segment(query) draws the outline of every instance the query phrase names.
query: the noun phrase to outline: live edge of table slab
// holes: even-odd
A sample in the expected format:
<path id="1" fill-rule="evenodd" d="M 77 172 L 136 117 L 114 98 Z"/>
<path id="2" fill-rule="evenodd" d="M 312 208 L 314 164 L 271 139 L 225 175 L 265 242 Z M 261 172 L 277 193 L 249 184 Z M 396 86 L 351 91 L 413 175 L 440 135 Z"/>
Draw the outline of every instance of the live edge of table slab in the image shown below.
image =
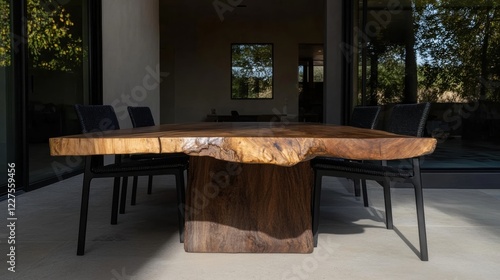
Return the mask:
<path id="1" fill-rule="evenodd" d="M 311 193 L 313 182 L 313 174 L 308 161 L 316 156 L 331 156 L 350 159 L 381 160 L 402 159 L 431 154 L 435 148 L 436 140 L 431 138 L 418 138 L 393 134 L 382 131 L 330 125 L 295 123 L 198 123 L 194 124 L 173 124 L 62 137 L 50 139 L 51 155 L 80 155 L 184 152 L 190 156 L 185 214 L 186 222 L 184 245 L 187 252 L 262 253 L 308 253 L 313 251 L 311 212 Z"/>

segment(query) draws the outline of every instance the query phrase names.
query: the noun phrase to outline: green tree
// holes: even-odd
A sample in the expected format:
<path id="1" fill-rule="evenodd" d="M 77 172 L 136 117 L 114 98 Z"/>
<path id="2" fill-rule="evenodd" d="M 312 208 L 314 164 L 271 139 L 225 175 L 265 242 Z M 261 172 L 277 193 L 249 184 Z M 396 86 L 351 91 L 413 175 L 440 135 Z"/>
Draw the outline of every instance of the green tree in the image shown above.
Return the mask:
<path id="1" fill-rule="evenodd" d="M 81 65 L 84 52 L 82 45 L 82 39 L 76 36 L 72 33 L 74 24 L 69 13 L 60 5 L 53 5 L 47 6 L 47 1 L 39 0 L 29 0 L 27 3 L 28 16 L 27 23 L 27 38 L 22 38 L 21 40 L 27 39 L 30 59 L 32 67 L 36 68 L 49 70 L 72 71 Z M 0 67 L 9 66 L 11 62 L 12 42 L 12 33 L 10 29 L 10 8 L 8 2 L 4 0 L 0 0 L 0 15 L 1 19 L 0 32 L 1 39 L 0 44 Z"/>
<path id="2" fill-rule="evenodd" d="M 420 83 L 420 88 L 428 93 L 442 94 L 448 91 L 456 92 L 461 98 L 471 101 L 479 98 L 491 100 L 500 101 L 500 93 L 498 89 L 490 86 L 491 82 L 500 80 L 500 0 L 477 0 L 473 1 L 459 0 L 415 0 L 415 12 L 417 32 L 417 48 L 423 60 L 423 64 L 419 67 Z"/>
<path id="3" fill-rule="evenodd" d="M 8 2 L 5 0 L 0 0 L 0 67 L 10 66 L 11 60 L 11 51 L 10 53 L 11 47 L 11 42 L 10 38 L 11 34 L 10 25 L 10 8 Z"/>
<path id="4" fill-rule="evenodd" d="M 236 44 L 232 46 L 232 96 L 235 98 L 272 98 L 273 61 L 272 49 L 272 45 L 262 44 Z"/>

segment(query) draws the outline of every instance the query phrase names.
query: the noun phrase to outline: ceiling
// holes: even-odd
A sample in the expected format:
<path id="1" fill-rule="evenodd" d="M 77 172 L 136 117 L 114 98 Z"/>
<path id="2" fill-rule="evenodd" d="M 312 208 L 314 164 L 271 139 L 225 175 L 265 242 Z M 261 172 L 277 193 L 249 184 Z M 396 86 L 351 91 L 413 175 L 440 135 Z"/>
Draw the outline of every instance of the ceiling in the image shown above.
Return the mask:
<path id="1" fill-rule="evenodd" d="M 312 61 L 313 65 L 323 65 L 324 63 L 324 54 L 323 45 L 321 44 L 300 44 L 299 47 L 299 60 L 302 61 Z"/>
<path id="2" fill-rule="evenodd" d="M 413 17 L 411 0 L 401 0 L 397 1 L 391 0 L 369 0 L 367 3 L 367 23 L 368 29 L 365 33 L 375 45 L 379 44 L 383 45 L 394 44 L 404 45 L 409 36 L 413 36 Z M 363 7 L 362 2 L 364 1 L 360 1 L 360 18 L 361 16 Z M 396 3 L 397 7 L 392 7 Z"/>
<path id="3" fill-rule="evenodd" d="M 323 16 L 324 12 L 324 0 L 230 0 L 197 0 L 193 1 L 181 0 L 160 0 L 161 5 L 161 9 L 166 9 L 175 10 L 176 14 L 181 14 L 187 17 L 197 17 L 206 18 L 208 17 L 220 20 L 220 14 L 222 14 L 223 20 L 294 20 L 305 16 L 309 17 L 312 15 L 319 16 Z"/>
<path id="4" fill-rule="evenodd" d="M 325 1 L 340 1 L 338 0 L 197 0 L 193 1 L 183 0 L 160 0 L 160 20 L 164 21 L 168 19 L 164 15 L 174 15 L 177 19 L 181 18 L 185 20 L 208 20 L 226 22 L 251 21 L 296 21 L 302 18 L 320 17 L 324 19 L 325 13 Z M 368 7 L 367 21 L 372 27 L 373 32 L 368 34 L 372 42 L 382 44 L 404 44 L 406 41 L 410 32 L 412 16 L 411 5 L 411 0 L 368 0 Z M 401 11 L 390 11 L 391 3 L 398 3 L 402 9 Z M 360 0 L 360 8 L 364 0 Z M 382 27 L 378 31 L 377 26 Z M 383 22 L 387 18 L 387 22 Z"/>

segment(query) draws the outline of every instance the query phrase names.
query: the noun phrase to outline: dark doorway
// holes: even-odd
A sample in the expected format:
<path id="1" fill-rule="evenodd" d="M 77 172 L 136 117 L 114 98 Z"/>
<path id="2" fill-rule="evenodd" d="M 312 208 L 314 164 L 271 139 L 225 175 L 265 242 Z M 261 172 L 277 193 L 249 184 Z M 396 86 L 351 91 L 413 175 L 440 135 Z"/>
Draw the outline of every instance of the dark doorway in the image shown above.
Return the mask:
<path id="1" fill-rule="evenodd" d="M 324 52 L 322 44 L 299 44 L 299 62 L 298 75 L 299 97 L 299 121 L 304 122 L 323 122 L 323 91 L 324 69 Z"/>

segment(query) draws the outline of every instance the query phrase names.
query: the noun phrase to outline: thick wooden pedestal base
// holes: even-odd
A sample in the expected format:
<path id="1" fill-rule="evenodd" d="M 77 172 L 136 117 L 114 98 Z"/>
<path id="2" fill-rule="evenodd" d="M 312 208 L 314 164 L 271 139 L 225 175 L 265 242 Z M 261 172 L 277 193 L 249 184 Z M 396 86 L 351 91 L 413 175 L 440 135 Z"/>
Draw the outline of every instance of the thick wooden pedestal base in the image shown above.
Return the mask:
<path id="1" fill-rule="evenodd" d="M 311 214 L 311 192 L 313 184 L 313 175 L 309 162 L 303 162 L 291 167 L 287 167 L 265 164 L 241 164 L 218 160 L 210 157 L 201 157 L 193 156 L 190 160 L 188 188 L 186 198 L 186 223 L 184 244 L 186 252 L 260 253 L 309 253 L 313 251 L 313 246 Z"/>

